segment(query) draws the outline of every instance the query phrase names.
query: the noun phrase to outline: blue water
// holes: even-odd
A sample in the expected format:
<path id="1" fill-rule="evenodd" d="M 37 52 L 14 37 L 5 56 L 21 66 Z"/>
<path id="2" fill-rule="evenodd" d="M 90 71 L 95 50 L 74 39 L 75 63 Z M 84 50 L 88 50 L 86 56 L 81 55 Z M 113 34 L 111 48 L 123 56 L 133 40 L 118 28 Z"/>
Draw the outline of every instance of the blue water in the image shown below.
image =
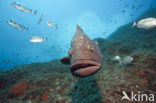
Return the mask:
<path id="1" fill-rule="evenodd" d="M 9 69 L 15 67 L 13 66 L 38 62 L 43 62 L 48 61 L 62 57 L 67 55 L 67 52 L 70 47 L 70 42 L 76 30 L 76 25 L 79 24 L 83 29 L 88 36 L 92 39 L 99 37 L 106 38 L 112 33 L 119 27 L 127 23 L 132 22 L 139 16 L 144 12 L 151 9 L 151 4 L 153 8 L 156 7 L 156 0 L 1 0 L 0 3 L 0 62 L 0 69 Z M 10 3 L 13 3 L 14 1 L 24 6 L 33 10 L 38 10 L 36 15 L 29 13 L 22 12 L 10 5 Z M 8 20 L 12 20 L 29 28 L 29 32 L 16 29 L 11 26 L 7 23 Z M 39 36 L 47 38 L 47 42 L 35 43 L 29 42 L 29 39 L 33 36 Z M 58 30 L 50 28 L 45 22 L 50 21 L 58 25 Z M 37 23 L 41 15 L 45 16 L 39 26 Z"/>

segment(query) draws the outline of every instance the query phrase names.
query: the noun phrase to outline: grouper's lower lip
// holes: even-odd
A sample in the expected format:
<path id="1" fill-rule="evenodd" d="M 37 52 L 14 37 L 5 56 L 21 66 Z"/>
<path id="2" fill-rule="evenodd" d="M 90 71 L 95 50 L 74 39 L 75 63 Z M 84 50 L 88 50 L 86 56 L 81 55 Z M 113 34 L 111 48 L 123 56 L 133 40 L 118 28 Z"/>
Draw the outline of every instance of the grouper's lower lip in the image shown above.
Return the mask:
<path id="1" fill-rule="evenodd" d="M 84 77 L 92 75 L 97 72 L 100 68 L 101 67 L 100 63 L 96 62 L 97 61 L 87 60 L 78 60 L 80 61 L 75 61 L 77 62 L 72 63 L 71 67 L 71 71 L 73 75 L 80 77 Z"/>

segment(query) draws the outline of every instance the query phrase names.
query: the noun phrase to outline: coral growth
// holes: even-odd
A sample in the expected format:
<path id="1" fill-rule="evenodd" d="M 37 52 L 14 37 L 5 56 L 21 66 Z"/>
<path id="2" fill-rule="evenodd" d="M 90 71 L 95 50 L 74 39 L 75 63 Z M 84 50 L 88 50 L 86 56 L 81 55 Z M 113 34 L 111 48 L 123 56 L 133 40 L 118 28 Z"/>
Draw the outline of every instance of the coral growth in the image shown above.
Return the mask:
<path id="1" fill-rule="evenodd" d="M 9 92 L 14 94 L 14 96 L 20 96 L 26 93 L 27 85 L 28 85 L 27 82 L 23 81 L 24 82 L 20 82 L 16 84 L 11 87 Z"/>
<path id="2" fill-rule="evenodd" d="M 48 97 L 49 93 L 47 89 L 43 94 L 41 100 L 44 101 L 48 100 Z"/>

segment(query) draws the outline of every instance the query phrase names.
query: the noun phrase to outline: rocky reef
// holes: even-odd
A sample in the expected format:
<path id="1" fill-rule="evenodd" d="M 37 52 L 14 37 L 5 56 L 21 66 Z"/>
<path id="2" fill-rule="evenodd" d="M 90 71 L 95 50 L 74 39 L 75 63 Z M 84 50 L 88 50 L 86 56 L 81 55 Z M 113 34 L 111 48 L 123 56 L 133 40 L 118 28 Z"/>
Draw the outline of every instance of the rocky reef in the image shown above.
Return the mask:
<path id="1" fill-rule="evenodd" d="M 123 96 L 123 91 L 125 91 L 130 98 L 132 91 L 137 94 L 138 99 L 141 94 L 148 94 L 146 95 L 154 94 L 156 97 L 156 34 L 156 29 L 146 30 L 136 28 L 132 28 L 132 22 L 121 27 L 112 34 L 108 39 L 104 39 L 100 38 L 95 39 L 99 44 L 103 57 L 103 61 L 102 68 L 94 75 L 89 77 L 83 78 L 77 78 L 72 76 L 69 69 L 69 65 L 64 65 L 59 62 L 59 60 L 53 60 L 49 62 L 29 64 L 15 67 L 10 70 L 0 71 L 0 103 L 150 103 L 150 100 L 144 101 L 132 101 L 126 100 L 120 101 Z M 119 63 L 113 62 L 112 63 L 111 58 L 118 55 L 122 57 L 126 56 L 130 56 L 134 58 L 131 64 L 127 65 L 120 65 Z M 139 17 L 138 20 L 147 17 L 156 17 L 156 9 L 152 9 Z"/>

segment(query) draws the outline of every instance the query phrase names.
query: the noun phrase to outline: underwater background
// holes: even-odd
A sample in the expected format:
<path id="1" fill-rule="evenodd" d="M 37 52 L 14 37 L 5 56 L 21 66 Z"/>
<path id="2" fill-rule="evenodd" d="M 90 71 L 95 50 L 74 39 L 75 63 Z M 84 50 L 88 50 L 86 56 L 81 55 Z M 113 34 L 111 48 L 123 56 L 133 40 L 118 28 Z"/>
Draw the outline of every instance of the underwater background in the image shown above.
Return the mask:
<path id="1" fill-rule="evenodd" d="M 106 38 L 112 33 L 119 27 L 127 23 L 135 21 L 138 16 L 144 12 L 156 6 L 156 0 L 111 0 L 107 1 L 99 0 L 98 1 L 94 0 L 91 1 L 87 0 L 83 1 L 83 0 L 35 0 L 12 0 L 14 1 L 7 0 L 1 0 L 0 3 L 0 14 L 1 12 L 0 21 L 0 69 L 10 69 L 15 66 L 24 64 L 28 64 L 38 62 L 43 62 L 48 61 L 62 57 L 67 55 L 67 52 L 70 47 L 70 43 L 73 35 L 74 35 L 76 28 L 76 24 L 80 25 L 92 40 L 99 37 Z M 15 2 L 33 10 L 37 10 L 36 14 L 22 12 L 11 5 L 14 2 Z M 12 27 L 6 22 L 12 20 L 29 28 L 28 32 L 24 30 L 19 30 Z M 33 36 L 40 36 L 48 39 L 46 42 L 38 43 L 33 43 L 28 40 Z M 49 27 L 45 22 L 50 21 L 58 25 L 58 29 L 53 29 Z M 43 15 L 43 19 L 39 25 L 37 24 L 39 20 L 41 15 Z"/>
<path id="2" fill-rule="evenodd" d="M 155 103 L 156 101 L 156 34 L 156 28 L 148 29 L 138 28 L 137 26 L 132 27 L 134 21 L 137 22 L 143 19 L 151 17 L 156 18 L 156 0 L 91 0 L 93 1 L 85 0 L 86 1 L 78 0 L 32 0 L 15 0 L 11 1 L 7 0 L 0 0 L 0 14 L 1 12 L 0 21 L 0 103 Z M 70 65 L 65 65 L 60 62 L 60 58 L 68 55 L 68 50 L 69 50 L 72 37 L 76 31 L 76 27 L 77 23 L 91 39 L 98 43 L 103 59 L 101 69 L 96 73 L 94 75 L 82 78 L 75 77 L 71 72 Z M 18 4 L 30 9 L 30 13 L 23 12 L 12 6 L 11 3 Z M 48 39 L 39 43 L 31 42 L 30 39 L 34 36 L 38 36 Z M 17 29 L 8 23 L 13 21 L 24 26 L 22 30 Z M 132 93 L 136 94 L 136 99 L 122 99 L 125 94 L 126 92 L 128 97 L 132 97 Z M 116 61 L 116 57 L 122 57 L 120 58 L 128 57 L 128 59 L 121 59 L 123 63 Z M 52 26 L 47 25 L 48 20 L 49 21 L 56 24 Z M 42 16 L 44 19 L 38 24 Z M 142 98 L 142 94 L 148 95 Z M 26 31 L 24 27 L 29 27 Z M 152 95 L 155 96 L 153 99 Z"/>

